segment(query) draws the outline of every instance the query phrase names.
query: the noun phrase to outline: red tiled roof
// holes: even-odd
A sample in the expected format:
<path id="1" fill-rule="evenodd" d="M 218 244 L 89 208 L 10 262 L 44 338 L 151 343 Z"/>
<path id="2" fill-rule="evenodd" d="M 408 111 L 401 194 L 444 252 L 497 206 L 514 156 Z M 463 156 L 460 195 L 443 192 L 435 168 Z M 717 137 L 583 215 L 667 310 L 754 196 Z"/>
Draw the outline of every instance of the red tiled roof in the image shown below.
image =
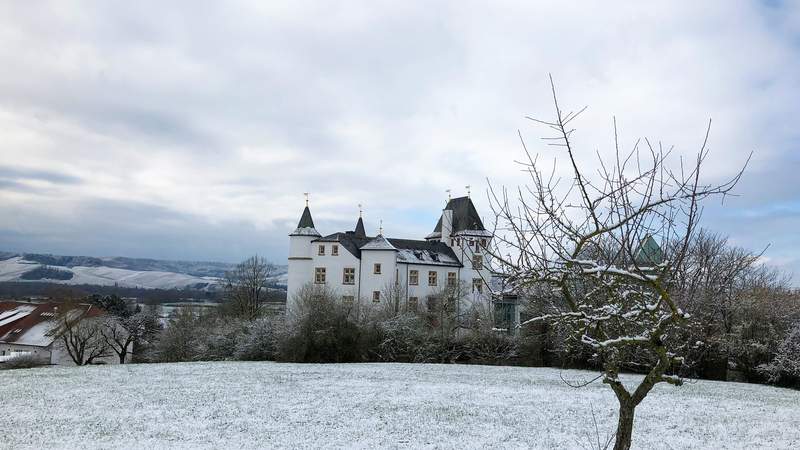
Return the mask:
<path id="1" fill-rule="evenodd" d="M 16 301 L 0 301 L 0 343 L 13 343 L 45 347 L 50 345 L 54 338 L 50 332 L 52 319 L 58 314 L 59 308 L 63 309 L 67 305 L 59 303 L 36 303 Z M 94 317 L 103 314 L 103 310 L 88 304 L 78 304 L 77 306 L 87 317 Z"/>

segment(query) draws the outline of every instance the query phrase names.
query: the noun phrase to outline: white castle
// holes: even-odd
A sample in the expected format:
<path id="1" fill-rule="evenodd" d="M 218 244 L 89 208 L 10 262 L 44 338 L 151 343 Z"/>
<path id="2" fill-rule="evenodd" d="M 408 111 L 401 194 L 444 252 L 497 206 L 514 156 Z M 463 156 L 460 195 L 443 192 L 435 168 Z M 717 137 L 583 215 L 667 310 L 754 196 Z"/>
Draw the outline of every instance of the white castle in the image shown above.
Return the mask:
<path id="1" fill-rule="evenodd" d="M 449 199 L 433 231 L 423 240 L 396 239 L 383 236 L 382 231 L 376 236 L 367 236 L 360 214 L 354 229 L 322 236 L 315 227 L 307 202 L 297 227 L 289 236 L 290 244 L 288 263 L 287 308 L 291 311 L 299 291 L 308 284 L 324 285 L 340 296 L 344 303 L 379 304 L 389 301 L 386 289 L 394 286 L 399 294 L 393 302 L 403 302 L 401 307 L 415 310 L 429 308 L 447 287 L 462 286 L 462 298 L 491 305 L 491 295 L 488 288 L 492 276 L 490 256 L 486 250 L 492 242 L 492 233 L 486 230 L 469 196 Z"/>

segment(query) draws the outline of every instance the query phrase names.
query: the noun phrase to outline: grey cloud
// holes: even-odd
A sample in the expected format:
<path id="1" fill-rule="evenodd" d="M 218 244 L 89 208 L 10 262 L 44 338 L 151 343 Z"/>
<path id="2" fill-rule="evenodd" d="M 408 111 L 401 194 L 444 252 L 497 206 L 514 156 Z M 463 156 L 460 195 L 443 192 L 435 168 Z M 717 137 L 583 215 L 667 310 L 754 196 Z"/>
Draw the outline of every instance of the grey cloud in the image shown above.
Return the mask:
<path id="1" fill-rule="evenodd" d="M 552 112 L 546 73 L 553 72 L 566 107 L 591 106 L 585 117 L 576 122 L 580 156 L 593 159 L 595 150 L 610 152 L 610 117 L 616 114 L 627 142 L 643 135 L 673 143 L 684 156 L 697 146 L 707 116 L 714 116 L 710 176 L 727 177 L 752 149 L 757 154 L 739 189 L 742 196 L 706 210 L 704 225 L 726 232 L 753 249 L 769 238 L 792 233 L 788 224 L 773 216 L 750 222 L 742 214 L 757 207 L 794 201 L 799 190 L 797 149 L 800 134 L 791 118 L 800 115 L 800 51 L 797 44 L 799 8 L 790 3 L 770 5 L 716 1 L 699 8 L 683 3 L 625 5 L 626 15 L 615 14 L 622 4 L 557 5 L 520 3 L 485 6 L 471 3 L 334 5 L 266 2 L 159 2 L 97 3 L 78 8 L 55 2 L 34 7 L 18 1 L 0 5 L 0 66 L 9 69 L 0 74 L 0 128 L 14 145 L 0 150 L 5 163 L 11 148 L 21 153 L 19 164 L 53 175 L 36 178 L 69 187 L 69 191 L 27 191 L 25 200 L 0 204 L 0 216 L 15 214 L 15 223 L 4 222 L 0 242 L 31 247 L 20 250 L 160 257 L 237 260 L 256 250 L 279 260 L 286 256 L 286 234 L 301 212 L 302 192 L 311 191 L 314 220 L 329 231 L 351 226 L 358 202 L 366 204 L 366 217 L 374 228 L 380 218 L 403 237 L 425 236 L 435 221 L 448 188 L 459 194 L 468 183 L 479 200 L 485 178 L 514 187 L 524 180 L 511 160 L 522 156 L 515 130 L 521 129 L 535 151 L 552 152 L 538 145 L 540 131 L 522 118 L 526 115 L 548 118 Z M 0 188 L 17 192 L 26 187 L 22 176 L 0 170 Z M 65 169 L 77 180 L 57 179 Z"/>
<path id="2" fill-rule="evenodd" d="M 20 168 L 16 167 L 0 165 L 0 181 L 4 181 L 10 185 L 16 184 L 20 180 L 38 180 L 56 184 L 80 184 L 82 180 L 78 177 L 63 173 L 45 170 Z"/>

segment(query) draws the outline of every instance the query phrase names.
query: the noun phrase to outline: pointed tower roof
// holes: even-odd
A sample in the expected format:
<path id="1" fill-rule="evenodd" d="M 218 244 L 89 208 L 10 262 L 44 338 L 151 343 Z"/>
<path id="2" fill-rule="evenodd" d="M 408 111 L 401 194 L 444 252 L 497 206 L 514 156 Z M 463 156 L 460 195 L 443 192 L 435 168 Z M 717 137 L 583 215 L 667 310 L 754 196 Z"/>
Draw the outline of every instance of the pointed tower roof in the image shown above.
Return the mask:
<path id="1" fill-rule="evenodd" d="M 465 197 L 451 198 L 444 209 L 453 211 L 453 233 L 466 230 L 485 231 L 482 221 L 473 203 L 469 197 Z M 441 215 L 431 236 L 441 233 L 442 225 Z"/>
<path id="2" fill-rule="evenodd" d="M 664 262 L 664 252 L 655 240 L 652 235 L 647 235 L 640 243 L 640 245 L 634 257 L 634 261 L 637 266 L 653 266 L 658 265 Z"/>
<path id="3" fill-rule="evenodd" d="M 320 235 L 315 228 L 309 207 L 306 205 L 302 214 L 296 230 L 290 234 L 292 235 L 320 236 Z"/>
<path id="4" fill-rule="evenodd" d="M 363 221 L 361 217 L 359 217 L 354 231 L 354 236 L 358 238 L 365 238 L 366 234 L 364 225 Z"/>
<path id="5" fill-rule="evenodd" d="M 309 207 L 306 206 L 301 216 L 300 220 L 298 224 L 298 228 L 315 228 L 313 221 L 310 211 Z"/>

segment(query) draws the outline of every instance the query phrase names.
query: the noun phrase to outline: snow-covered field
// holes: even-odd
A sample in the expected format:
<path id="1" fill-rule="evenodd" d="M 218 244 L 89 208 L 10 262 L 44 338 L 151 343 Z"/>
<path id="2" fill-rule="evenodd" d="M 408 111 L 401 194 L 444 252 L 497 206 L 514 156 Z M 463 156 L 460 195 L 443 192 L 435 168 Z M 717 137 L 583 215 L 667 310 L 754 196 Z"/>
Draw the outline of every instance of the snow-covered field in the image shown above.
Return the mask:
<path id="1" fill-rule="evenodd" d="M 50 280 L 46 279 L 40 280 L 66 284 L 84 284 L 108 286 L 118 285 L 128 287 L 156 288 L 167 289 L 182 288 L 188 286 L 205 286 L 218 283 L 218 279 L 211 277 L 200 277 L 178 273 L 158 271 L 139 271 L 101 266 L 94 267 L 73 266 L 75 267 L 56 267 L 60 270 L 72 272 L 72 278 L 68 280 Z M 35 262 L 27 261 L 21 257 L 15 257 L 0 262 L 0 281 L 21 281 L 20 277 L 26 272 L 42 265 Z"/>
<path id="2" fill-rule="evenodd" d="M 220 277 L 208 276 L 198 276 L 185 273 L 156 270 L 133 270 L 126 268 L 110 267 L 101 265 L 97 266 L 49 266 L 64 272 L 71 272 L 72 276 L 67 280 L 61 280 L 43 279 L 34 281 L 45 281 L 64 284 L 78 285 L 85 284 L 90 285 L 135 287 L 151 289 L 179 289 L 187 287 L 192 287 L 198 289 L 215 289 L 220 281 Z M 16 256 L 0 260 L 0 281 L 26 281 L 21 278 L 25 273 L 42 266 L 39 262 L 27 260 L 22 256 Z M 269 280 L 282 285 L 286 284 L 287 276 L 285 272 L 274 277 Z"/>
<path id="3" fill-rule="evenodd" d="M 614 427 L 616 402 L 608 388 L 598 383 L 577 390 L 566 385 L 560 376 L 574 380 L 592 376 L 590 372 L 535 368 L 441 365 L 375 364 L 314 365 L 226 362 L 83 367 L 0 371 L 0 405 L 2 412 L 0 448 L 260 448 L 281 447 L 304 448 L 490 448 L 590 448 L 588 435 L 594 439 L 593 410 L 603 435 L 608 436 Z M 680 387 L 658 386 L 637 410 L 633 448 L 648 449 L 700 448 L 800 448 L 800 392 L 756 385 L 702 381 Z"/>

